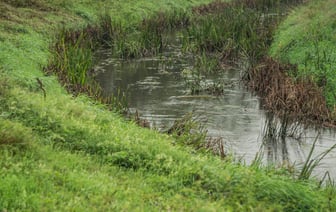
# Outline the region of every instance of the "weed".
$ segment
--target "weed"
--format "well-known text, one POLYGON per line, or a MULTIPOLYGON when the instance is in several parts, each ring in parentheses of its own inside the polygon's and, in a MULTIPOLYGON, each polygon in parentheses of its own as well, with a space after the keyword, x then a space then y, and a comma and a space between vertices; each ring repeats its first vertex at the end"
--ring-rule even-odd
POLYGON ((270 44, 270 39, 274 26, 274 21, 257 10, 246 7, 241 7, 234 4, 229 4, 225 3, 223 6, 219 6, 220 12, 199 17, 187 30, 185 33, 184 46, 192 46, 192 50, 198 52, 218 52, 223 53, 223 59, 230 60, 237 58, 240 52, 245 52, 249 59, 254 62, 259 60, 262 55, 265 55, 267 48, 270 44))
POLYGON ((141 127, 146 128, 150 128, 151 130, 151 125, 149 121, 145 119, 140 118, 140 116, 138 111, 137 109, 134 115, 134 118, 133 118, 136 124, 141 127))
POLYGON ((158 12, 142 20, 141 23, 134 27, 126 28, 121 30, 119 34, 123 36, 115 36, 115 41, 112 49, 115 56, 126 58, 131 58, 143 56, 155 55, 161 52, 165 45, 163 38, 163 33, 166 33, 171 30, 181 27, 183 27, 189 24, 189 14, 186 12, 177 10, 172 12, 168 11, 162 12, 158 12))
POLYGON ((202 147, 205 140, 206 135, 206 131, 202 125, 197 120, 197 118, 193 117, 193 113, 188 113, 180 119, 175 121, 174 123, 167 131, 168 134, 171 134, 176 137, 178 142, 182 142, 185 145, 190 145, 198 149, 202 147))
POLYGON ((225 159, 226 158, 228 153, 227 152, 225 149, 224 143, 224 139, 221 137, 207 137, 205 141, 204 148, 214 154, 220 156, 221 159, 225 159))
POLYGON ((313 151, 314 153, 316 143, 320 135, 320 133, 319 132, 315 139, 309 153, 305 162, 298 177, 298 179, 302 180, 306 180, 310 178, 313 171, 320 163, 323 158, 329 154, 332 150, 336 149, 336 144, 331 147, 327 150, 321 153, 314 158, 313 157, 313 151))
POLYGON ((255 157, 251 163, 251 167, 253 167, 257 169, 258 169, 262 168, 263 164, 263 157, 264 153, 262 149, 262 145, 261 147, 257 153, 256 153, 255 157))
POLYGON ((98 36, 97 41, 101 42, 102 43, 106 46, 111 46, 115 39, 117 39, 121 37, 123 32, 122 33, 122 28, 121 23, 114 23, 110 15, 106 14, 104 14, 99 17, 99 22, 98 20, 99 27, 97 27, 99 31, 99 33, 96 33, 95 36, 98 36))
POLYGON ((31 129, 24 126, 20 123, 16 123, 9 120, 3 119, 0 116, 0 148, 2 148, 5 146, 10 146, 19 148, 19 150, 22 150, 27 148, 31 146, 34 140, 33 134, 31 129))
MULTIPOLYGON (((0 197, 0 210, 11 211, 96 211, 114 210, 118 211, 195 210, 239 210, 243 211, 252 210, 285 210, 289 211, 302 210, 325 210, 335 208, 334 193, 328 193, 323 189, 317 189, 314 183, 302 183, 283 176, 222 161, 211 155, 189 150, 183 146, 173 146, 175 138, 142 129, 125 121, 118 115, 109 111, 101 105, 82 95, 75 98, 65 93, 54 77, 42 76, 40 65, 45 65, 49 57, 48 46, 58 25, 65 23, 67 27, 76 27, 65 36, 64 43, 81 48, 95 48, 95 42, 77 42, 79 37, 90 35, 87 31, 77 30, 86 26, 82 23, 95 22, 104 9, 110 11, 114 19, 125 27, 135 29, 133 23, 139 23, 145 13, 152 13, 166 7, 174 9, 172 5, 183 8, 206 1, 105 1, 58 0, 47 2, 58 12, 45 14, 37 20, 27 22, 21 14, 36 12, 35 8, 16 8, 10 10, 16 20, 9 24, 28 23, 24 26, 30 33, 17 36, 11 32, 0 33, 7 38, 1 45, 0 64, 5 70, 5 75, 13 80, 1 87, 10 87, 4 90, 0 89, 1 111, 1 123, 15 133, 13 141, 21 144, 20 139, 24 142, 32 139, 40 141, 33 150, 10 152, 7 145, 0 145, 0 197), (30 89, 37 86, 36 76, 42 81, 48 96, 45 100, 41 98, 40 89, 30 89)), ((1 21, 0 25, 9 20, 0 15, 1 21)), ((93 26, 89 31, 95 31, 93 26)), ((69 54, 63 52, 62 56, 69 54)))
POLYGON ((206 79, 205 78, 198 69, 192 70, 188 69, 184 69, 181 74, 182 78, 183 77, 186 87, 190 89, 190 93, 193 94, 191 95, 198 94, 204 90, 202 82, 206 79))
POLYGON ((190 90, 190 94, 195 95, 205 93, 218 96, 223 94, 225 85, 220 77, 213 77, 218 75, 221 69, 217 55, 210 55, 205 53, 200 55, 196 55, 195 63, 193 69, 184 69, 181 73, 181 75, 184 80, 186 87, 190 90))
POLYGON ((80 92, 87 92, 90 96, 94 96, 96 93, 88 93, 92 91, 95 92, 91 87, 97 87, 97 86, 90 77, 89 74, 93 66, 91 46, 91 41, 84 41, 86 36, 89 36, 84 32, 77 32, 71 33, 67 31, 63 31, 60 35, 59 42, 55 46, 56 53, 53 59, 50 63, 46 70, 47 73, 56 73, 59 79, 62 83, 67 89, 69 91, 76 94, 80 92))
POLYGON ((269 110, 276 113, 279 117, 283 117, 282 119, 296 120, 301 121, 304 123, 323 123, 332 120, 324 98, 320 89, 316 85, 316 84, 306 79, 298 79, 294 81, 286 74, 287 70, 295 70, 297 66, 281 64, 270 58, 264 58, 260 65, 253 68, 248 72, 248 79, 250 87, 263 97, 263 105, 269 110))
POLYGON ((129 113, 129 108, 127 98, 127 92, 122 92, 119 88, 116 94, 112 94, 108 96, 106 96, 103 94, 99 94, 98 100, 102 103, 107 105, 108 108, 112 111, 114 111, 118 113, 123 114, 125 115, 129 113))
POLYGON ((204 52, 200 55, 196 55, 195 67, 202 73, 205 74, 214 74, 219 72, 220 70, 219 58, 215 55, 209 55, 204 52))
POLYGON ((321 88, 329 109, 331 113, 333 113, 336 100, 334 94, 336 89, 335 84, 334 68, 336 60, 334 48, 331 48, 335 42, 335 36, 330 36, 335 34, 334 20, 335 12, 333 1, 316 1, 307 3, 307 6, 298 8, 291 12, 289 17, 282 23, 276 32, 274 41, 270 49, 270 55, 285 63, 289 62, 298 66, 298 70, 293 77, 305 77, 311 80, 321 88))
MULTIPOLYGON (((326 186, 327 187, 335 188, 335 182, 332 178, 329 171, 326 171, 323 177, 321 178, 319 186, 321 188, 323 184, 324 182, 326 186)), ((330 189, 334 192, 333 190, 335 189, 330 189)))
POLYGON ((127 102, 125 94, 118 92, 117 96, 105 96, 99 84, 94 79, 92 75, 93 67, 94 63, 93 58, 93 51, 97 49, 101 43, 101 45, 113 44, 115 38, 121 37, 122 30, 120 29, 121 25, 113 25, 112 22, 111 17, 107 15, 102 15, 99 20, 99 25, 95 26, 88 25, 85 29, 76 31, 71 31, 63 29, 58 36, 57 41, 54 48, 56 53, 49 66, 44 69, 48 73, 56 73, 61 83, 66 87, 68 91, 76 95, 80 93, 85 93, 89 96, 107 105, 110 110, 122 113, 127 112, 127 102))

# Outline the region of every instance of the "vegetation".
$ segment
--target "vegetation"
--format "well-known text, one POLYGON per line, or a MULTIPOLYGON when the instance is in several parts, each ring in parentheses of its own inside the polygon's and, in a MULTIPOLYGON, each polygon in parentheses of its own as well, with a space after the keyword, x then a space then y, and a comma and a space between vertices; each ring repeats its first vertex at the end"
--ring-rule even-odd
POLYGON ((238 0, 240 1, 224 2, 216 1, 210 4, 203 6, 194 8, 193 12, 198 15, 193 17, 191 23, 187 29, 183 31, 184 35, 183 46, 185 51, 190 51, 197 55, 195 63, 195 67, 191 70, 186 70, 184 74, 186 84, 190 89, 192 94, 197 94, 203 92, 219 95, 223 93, 225 85, 219 78, 210 84, 207 82, 213 73, 217 74, 223 70, 221 66, 227 67, 243 61, 248 64, 247 68, 255 66, 266 54, 271 41, 273 30, 279 18, 266 15, 275 11, 276 17, 281 16, 280 12, 277 9, 281 6, 273 1, 248 1, 238 0), (266 8, 269 10, 265 15, 266 8))
MULTIPOLYGON (((193 9, 194 13, 199 14, 185 32, 184 39, 185 50, 190 50, 194 52, 213 56, 214 53, 225 66, 242 62, 246 64, 246 71, 245 78, 250 88, 263 97, 263 107, 277 114, 280 118, 293 123, 298 122, 306 124, 314 124, 330 126, 335 126, 334 97, 334 48, 327 48, 335 42, 333 29, 334 22, 332 18, 334 12, 328 12, 326 16, 318 15, 325 8, 327 3, 321 1, 313 2, 290 13, 295 15, 290 16, 280 28, 275 32, 277 26, 291 7, 303 1, 249 1, 240 0, 229 3, 225 2, 217 2, 193 9), (311 24, 310 17, 301 22, 301 13, 313 14, 314 20, 311 24), (326 23, 324 30, 316 30, 322 23, 326 23), (274 44, 272 34, 277 34, 274 44), (296 48, 297 41, 302 47, 296 48), (299 24, 301 31, 296 31, 299 24), (306 36, 300 37, 301 33, 306 36), (287 54, 288 50, 292 53, 287 54)), ((206 74, 196 67, 188 76, 186 83, 191 89, 191 93, 198 93, 207 89, 206 82, 206 74)), ((220 83, 215 86, 215 93, 223 87, 220 83)))
MULTIPOLYGON (((146 211, 169 210, 281 210, 293 211, 314 210, 335 210, 336 206, 335 193, 332 187, 320 188, 316 182, 307 180, 293 180, 285 171, 262 168, 258 166, 246 167, 204 152, 199 152, 185 144, 198 146, 198 136, 188 137, 184 131, 191 128, 184 127, 183 137, 176 137, 177 131, 170 136, 137 127, 135 123, 125 121, 118 113, 112 112, 104 105, 79 92, 69 94, 65 88, 76 91, 76 84, 84 85, 90 79, 86 77, 91 66, 94 62, 87 48, 95 49, 97 45, 106 45, 106 41, 115 37, 110 35, 119 30, 139 29, 140 23, 163 9, 171 12, 187 10, 192 6, 210 2, 206 0, 180 1, 126 1, 58 0, 54 1, 44 0, 8 0, 0 2, 0 185, 0 211, 76 211, 135 210, 146 211), (94 32, 99 39, 90 40, 91 36, 89 32, 94 32), (98 29, 110 29, 108 34, 98 29), (61 74, 65 70, 71 74, 61 74), (111 22, 117 25, 105 24, 111 22)), ((92 95, 90 87, 84 86, 86 94, 92 95)), ((181 129, 181 123, 176 122, 177 130, 181 129)))
POLYGON ((219 52, 225 54, 223 57, 232 59, 237 57, 239 53, 246 52, 249 59, 258 59, 251 55, 258 53, 263 56, 263 50, 265 47, 251 45, 257 45, 264 44, 270 36, 269 32, 269 28, 267 25, 272 23, 262 23, 261 18, 262 14, 256 10, 245 7, 241 7, 233 5, 224 4, 224 8, 220 12, 203 16, 200 16, 199 20, 194 21, 192 25, 189 27, 185 36, 185 47, 193 48, 192 50, 196 52, 219 52), (262 41, 257 39, 266 39, 262 41))
POLYGON ((331 0, 322 1, 322 0, 307 2, 307 6, 298 8, 293 10, 290 15, 280 26, 277 31, 274 41, 270 50, 270 55, 278 59, 282 62, 294 64, 298 65, 298 72, 291 74, 297 78, 304 77, 312 80, 322 89, 328 105, 332 112, 335 113, 336 97, 335 98, 336 86, 335 70, 336 64, 336 51, 335 47, 336 37, 334 36, 336 32, 336 25, 335 21, 336 7, 335 2, 331 0))

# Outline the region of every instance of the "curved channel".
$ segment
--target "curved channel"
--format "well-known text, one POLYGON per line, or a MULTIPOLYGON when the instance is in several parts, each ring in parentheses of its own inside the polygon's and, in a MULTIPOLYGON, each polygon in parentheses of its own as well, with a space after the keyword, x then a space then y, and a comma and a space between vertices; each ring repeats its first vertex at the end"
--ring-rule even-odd
MULTIPOLYGON (((324 130, 317 138, 318 132, 313 129, 301 129, 299 138, 288 136, 284 139, 274 139, 267 137, 267 128, 270 121, 266 112, 261 108, 259 98, 247 90, 241 82, 241 70, 229 68, 215 77, 221 78, 225 85, 224 94, 219 96, 207 95, 191 95, 181 74, 182 70, 193 69, 193 55, 182 53, 178 35, 174 36, 169 45, 162 54, 158 56, 127 60, 113 58, 110 50, 106 49, 98 52, 99 63, 95 68, 97 80, 107 94, 116 93, 118 89, 127 93, 129 107, 131 111, 138 111, 141 117, 149 121, 151 126, 161 130, 169 128, 175 120, 190 112, 203 122, 208 132, 208 136, 222 138, 227 153, 233 154, 235 158, 249 164, 254 160, 257 154, 262 155, 262 162, 276 166, 285 165, 294 165, 299 171, 309 154, 313 143, 317 137, 313 158, 335 144, 335 133, 331 130, 324 130)), ((332 150, 315 170, 313 175, 320 178, 327 172, 336 180, 336 170, 334 163, 336 156, 336 152, 332 150)))

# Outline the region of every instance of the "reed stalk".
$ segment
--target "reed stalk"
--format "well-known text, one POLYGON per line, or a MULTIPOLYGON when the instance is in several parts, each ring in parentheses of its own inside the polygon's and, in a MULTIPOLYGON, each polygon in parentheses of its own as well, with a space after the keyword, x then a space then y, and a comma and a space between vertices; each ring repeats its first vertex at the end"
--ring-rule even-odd
POLYGON ((304 164, 298 177, 299 180, 308 180, 311 176, 313 171, 320 163, 332 150, 336 149, 336 144, 330 147, 330 148, 323 152, 319 154, 313 158, 313 153, 315 149, 316 144, 320 135, 320 132, 319 132, 316 137, 311 148, 307 158, 304 164))

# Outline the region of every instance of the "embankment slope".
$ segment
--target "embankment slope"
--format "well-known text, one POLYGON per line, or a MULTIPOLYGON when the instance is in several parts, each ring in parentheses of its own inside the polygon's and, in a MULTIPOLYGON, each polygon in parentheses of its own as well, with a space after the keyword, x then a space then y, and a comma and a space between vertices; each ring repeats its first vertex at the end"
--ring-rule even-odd
POLYGON ((63 27, 77 29, 97 22, 99 14, 106 12, 126 25, 138 22, 144 17, 160 10, 187 9, 194 5, 209 2, 204 0, 183 1, 109 1, 75 0, 71 1, 59 0, 54 1, 40 0, 21 1, 17 0, 0 1, 0 186, 0 211, 85 211, 132 210, 147 211, 170 210, 203 210, 207 211, 232 210, 287 210, 291 211, 314 210, 333 210, 336 206, 334 190, 321 189, 313 182, 295 181, 283 171, 262 169, 257 166, 247 167, 227 161, 223 161, 209 154, 196 152, 192 149, 177 145, 172 137, 140 128, 84 96, 73 97, 65 91, 54 76, 47 76, 42 72, 52 54, 49 47, 55 42, 55 32, 63 27), (45 99, 43 89, 47 92, 45 99))

